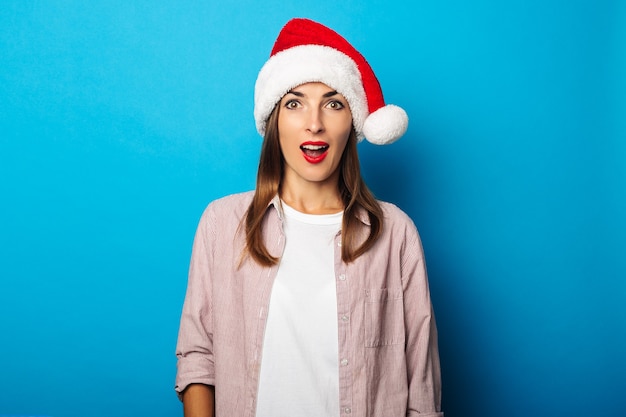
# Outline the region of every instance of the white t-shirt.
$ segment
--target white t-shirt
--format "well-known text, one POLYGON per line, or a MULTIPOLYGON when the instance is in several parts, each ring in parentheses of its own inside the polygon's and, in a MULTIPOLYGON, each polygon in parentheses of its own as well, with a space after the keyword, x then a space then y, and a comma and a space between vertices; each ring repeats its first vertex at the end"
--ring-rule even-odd
POLYGON ((334 238, 341 228, 342 212, 328 215, 311 215, 302 213, 282 203, 285 216, 284 229, 286 244, 272 289, 262 355, 256 417, 339 417, 338 325, 336 287, 334 268, 334 238))

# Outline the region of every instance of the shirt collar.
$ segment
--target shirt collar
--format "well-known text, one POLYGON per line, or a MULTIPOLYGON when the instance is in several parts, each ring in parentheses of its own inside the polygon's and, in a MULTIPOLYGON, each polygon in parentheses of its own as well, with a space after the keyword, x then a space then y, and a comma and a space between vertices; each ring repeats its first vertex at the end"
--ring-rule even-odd
POLYGON ((268 209, 271 205, 272 206, 276 209, 278 216, 281 221, 284 219, 284 214, 281 202, 280 203, 280 198, 278 194, 276 194, 272 199, 268 205, 268 209))

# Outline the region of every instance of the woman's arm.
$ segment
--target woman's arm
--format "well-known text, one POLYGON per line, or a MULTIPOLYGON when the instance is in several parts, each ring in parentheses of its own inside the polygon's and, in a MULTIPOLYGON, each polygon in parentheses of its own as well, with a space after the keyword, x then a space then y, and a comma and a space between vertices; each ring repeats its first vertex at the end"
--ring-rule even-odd
MULTIPOLYGON (((180 323, 176 354, 178 358, 175 389, 179 394, 179 398, 183 401, 183 393, 190 391, 188 399, 191 405, 195 404, 198 398, 196 391, 203 392, 203 387, 216 386, 213 349, 212 282, 212 272, 215 222, 210 210, 206 209, 200 221, 194 241, 189 271, 188 283, 180 323), (198 384, 201 388, 186 389, 194 384, 198 384)), ((198 397, 206 399, 206 395, 198 397)), ((198 414, 202 416, 214 414, 198 414)), ((194 416, 197 414, 188 414, 194 416)))
POLYGON ((215 400, 215 391, 213 386, 201 384, 190 384, 184 391, 182 395, 184 415, 184 417, 215 417, 214 398, 215 400))
POLYGON ((403 259, 403 279, 405 307, 406 343, 406 357, 409 388, 407 416, 443 417, 441 410, 441 379, 436 324, 431 302, 423 251, 417 231, 412 227, 407 229, 406 244, 403 259))

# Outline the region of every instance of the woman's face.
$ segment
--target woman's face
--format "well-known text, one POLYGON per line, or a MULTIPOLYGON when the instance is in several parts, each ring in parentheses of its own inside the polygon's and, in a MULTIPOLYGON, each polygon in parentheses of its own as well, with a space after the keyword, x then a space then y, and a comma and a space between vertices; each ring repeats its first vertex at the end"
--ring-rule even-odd
POLYGON ((292 186, 334 183, 338 181, 339 172, 338 168, 352 128, 352 117, 347 100, 333 89, 322 83, 305 83, 291 90, 281 99, 278 120, 279 143, 285 161, 283 183, 292 186))

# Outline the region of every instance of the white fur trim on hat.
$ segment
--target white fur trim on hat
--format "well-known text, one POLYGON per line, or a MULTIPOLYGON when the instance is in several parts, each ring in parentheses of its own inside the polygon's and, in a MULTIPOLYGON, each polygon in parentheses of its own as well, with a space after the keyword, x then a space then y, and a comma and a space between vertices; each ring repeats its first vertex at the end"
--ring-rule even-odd
POLYGON ((262 137, 265 133, 266 123, 273 109, 286 93, 298 86, 308 82, 321 82, 334 89, 345 97, 352 113, 353 123, 358 139, 362 140, 364 136, 363 131, 368 113, 367 101, 359 70, 353 60, 343 53, 331 47, 316 45, 300 45, 277 53, 270 58, 261 69, 256 82, 254 114, 257 130, 262 137))

